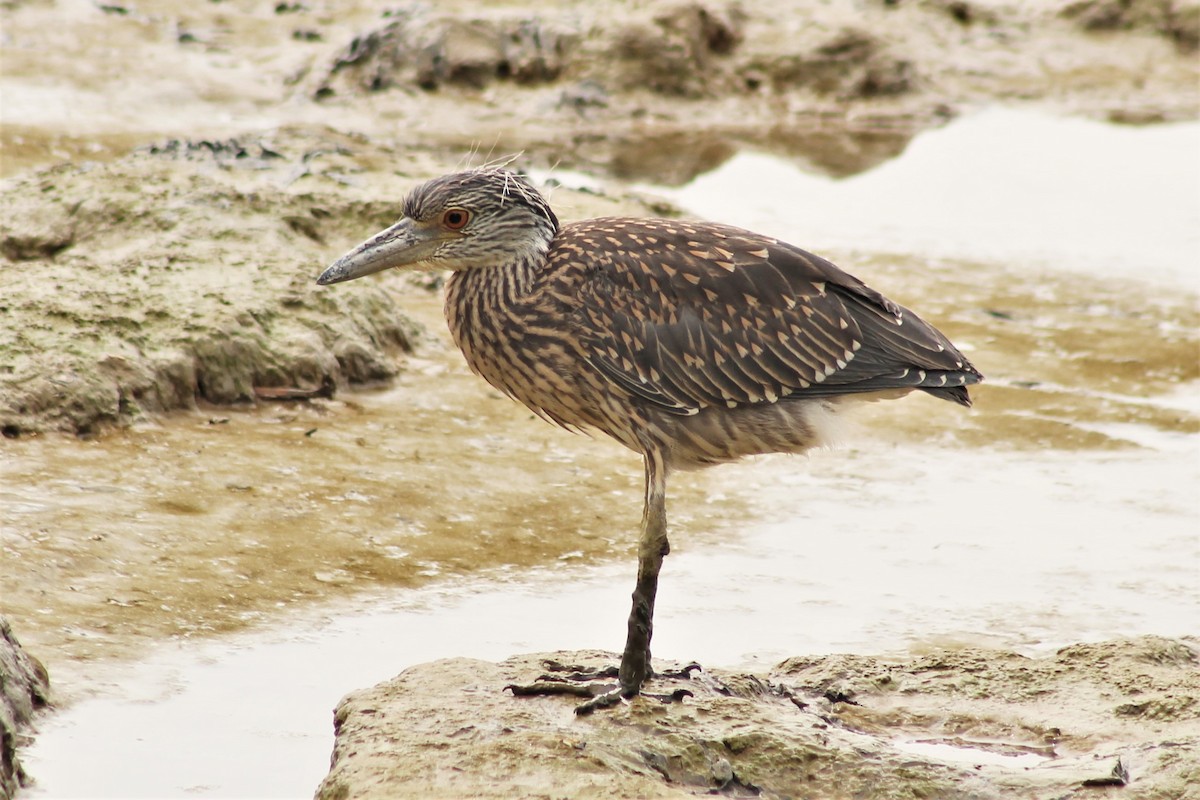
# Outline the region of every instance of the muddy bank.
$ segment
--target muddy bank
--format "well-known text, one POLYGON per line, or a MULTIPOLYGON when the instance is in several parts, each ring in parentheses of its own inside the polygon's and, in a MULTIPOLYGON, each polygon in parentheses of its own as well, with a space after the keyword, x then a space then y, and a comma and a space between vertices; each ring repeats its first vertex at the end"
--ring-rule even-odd
POLYGON ((788 659, 763 675, 714 671, 685 680, 656 680, 658 691, 686 688, 695 695, 668 705, 645 697, 593 717, 575 718, 570 698, 513 698, 503 687, 543 675, 550 661, 595 668, 616 657, 592 651, 523 656, 499 663, 454 659, 415 666, 386 683, 350 694, 336 709, 337 740, 331 770, 316 795, 321 799, 392 797, 398 792, 425 797, 559 797, 666 798, 713 794, 768 797, 997 798, 1091 797, 1102 787, 1125 787, 1139 798, 1183 798, 1194 789, 1200 757, 1200 670, 1196 642, 1145 637, 1065 647, 1050 657, 1032 659, 1009 652, 970 648, 940 650, 898 659, 833 655, 788 659))
POLYGON ((727 2, 668 2, 628 5, 619 12, 580 4, 549 11, 495 7, 484 13, 459 8, 402 6, 330 56, 321 55, 298 75, 297 86, 330 110, 356 107, 369 97, 371 105, 411 120, 419 137, 435 136, 440 143, 481 144, 526 151, 535 160, 667 184, 680 183, 716 166, 739 148, 750 147, 793 156, 817 170, 841 176, 863 171, 899 154, 915 132, 985 103, 1038 101, 1102 117, 1142 122, 1195 116, 1198 101, 1193 60, 1200 9, 1196 4, 1128 3, 1017 4, 982 2, 879 2, 762 8, 727 2), (474 124, 456 119, 464 105, 481 116, 474 124), (1139 58, 1154 59, 1153 69, 1132 66, 1139 58), (1125 37, 1113 48, 1114 31, 1125 37))

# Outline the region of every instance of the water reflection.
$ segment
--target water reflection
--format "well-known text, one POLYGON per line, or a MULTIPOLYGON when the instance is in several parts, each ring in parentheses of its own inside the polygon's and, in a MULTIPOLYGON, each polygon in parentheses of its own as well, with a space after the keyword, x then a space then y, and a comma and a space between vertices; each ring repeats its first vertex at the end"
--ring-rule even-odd
MULTIPOLYGON (((840 178, 866 171, 900 155, 923 125, 917 122, 883 125, 848 121, 841 117, 831 118, 815 116, 809 118, 793 118, 785 125, 749 130, 736 124, 702 130, 666 130, 612 139, 605 136, 603 149, 597 160, 604 170, 620 178, 673 187, 681 186, 704 174, 720 168, 745 148, 755 148, 777 154, 817 174, 840 178)), ((743 181, 738 192, 744 192, 748 186, 743 181)))
POLYGON ((857 250, 918 253, 924 256, 1010 263, 1032 280, 1043 269, 1065 269, 1093 275, 1125 277, 1200 290, 1200 123, 1192 122, 1143 127, 1120 126, 999 108, 962 118, 945 127, 920 133, 899 158, 842 181, 807 173, 775 157, 744 152, 670 196, 696 214, 769 232, 813 250, 857 250))

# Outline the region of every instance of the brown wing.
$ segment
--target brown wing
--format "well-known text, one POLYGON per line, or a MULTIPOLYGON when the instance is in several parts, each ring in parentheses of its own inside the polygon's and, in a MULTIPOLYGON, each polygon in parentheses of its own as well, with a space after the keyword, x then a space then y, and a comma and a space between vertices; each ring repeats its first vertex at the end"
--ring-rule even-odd
POLYGON ((582 250, 595 262, 578 288, 574 321, 590 365, 632 394, 673 413, 692 414, 706 407, 773 402, 789 396, 815 397, 898 388, 919 388, 969 405, 965 387, 981 376, 939 331, 825 260, 770 238, 728 226, 656 220, 599 219, 566 227, 559 236, 576 255, 582 250))

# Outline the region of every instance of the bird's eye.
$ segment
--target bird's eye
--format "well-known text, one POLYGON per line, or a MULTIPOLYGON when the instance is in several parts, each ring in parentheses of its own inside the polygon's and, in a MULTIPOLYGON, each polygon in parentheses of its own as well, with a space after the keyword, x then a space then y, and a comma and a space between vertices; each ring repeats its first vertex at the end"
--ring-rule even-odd
POLYGON ((442 224, 447 228, 451 230, 460 230, 466 226, 470 219, 470 213, 464 209, 454 208, 445 211, 442 216, 442 224))

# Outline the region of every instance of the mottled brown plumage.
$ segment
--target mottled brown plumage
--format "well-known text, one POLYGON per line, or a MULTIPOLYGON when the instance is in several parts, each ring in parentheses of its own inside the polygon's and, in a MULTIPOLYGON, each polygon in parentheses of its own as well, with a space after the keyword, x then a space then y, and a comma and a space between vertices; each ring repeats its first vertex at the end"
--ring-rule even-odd
POLYGON ((392 267, 453 270, 446 291, 446 316, 453 336, 474 372, 542 417, 569 429, 600 430, 643 456, 646 468, 646 504, 639 558, 639 577, 618 688, 586 705, 585 710, 636 694, 649 673, 649 643, 658 572, 666 552, 665 481, 670 469, 703 467, 761 453, 802 451, 824 442, 825 421, 846 400, 901 395, 916 389, 969 406, 967 387, 982 377, 941 332, 824 259, 777 240, 731 226, 659 219, 602 218, 562 225, 542 196, 523 179, 506 170, 482 169, 446 176, 417 187, 405 201, 404 219, 339 259, 318 280, 328 284, 392 267))

